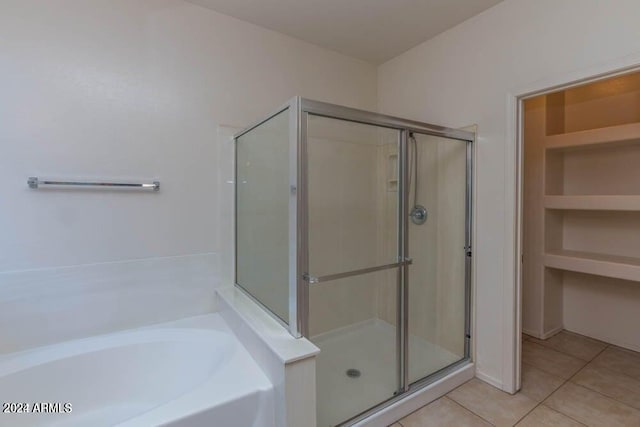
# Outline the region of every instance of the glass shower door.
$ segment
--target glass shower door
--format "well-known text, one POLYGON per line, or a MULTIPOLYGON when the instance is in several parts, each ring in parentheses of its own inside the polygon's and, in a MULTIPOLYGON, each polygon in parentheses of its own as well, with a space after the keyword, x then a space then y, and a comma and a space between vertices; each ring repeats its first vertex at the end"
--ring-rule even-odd
POLYGON ((408 189, 407 193, 408 219, 407 254, 414 261, 408 268, 407 286, 408 316, 408 384, 413 383, 442 369, 464 358, 466 354, 466 335, 467 285, 466 274, 467 253, 468 201, 467 142, 454 139, 415 133, 410 133, 407 139, 408 158, 407 163, 408 189))
POLYGON ((398 158, 400 130, 317 116, 307 115, 308 186, 309 338, 322 349, 317 359, 317 392, 318 426, 325 427, 337 425, 393 397, 400 388, 398 304, 399 297, 398 236, 399 183, 398 158))

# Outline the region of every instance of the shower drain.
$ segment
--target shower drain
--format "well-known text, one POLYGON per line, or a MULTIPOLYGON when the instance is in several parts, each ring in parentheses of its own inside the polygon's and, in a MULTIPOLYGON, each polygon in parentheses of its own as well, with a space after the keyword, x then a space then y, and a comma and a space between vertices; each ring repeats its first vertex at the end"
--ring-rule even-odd
POLYGON ((359 378, 361 375, 361 371, 357 369, 353 368, 346 370, 346 375, 351 378, 359 378))

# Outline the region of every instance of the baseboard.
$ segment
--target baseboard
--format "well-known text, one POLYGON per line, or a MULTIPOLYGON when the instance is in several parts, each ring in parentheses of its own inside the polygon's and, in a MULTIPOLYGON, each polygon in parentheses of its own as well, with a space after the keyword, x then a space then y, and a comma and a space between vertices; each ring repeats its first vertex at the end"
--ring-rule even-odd
POLYGON ((541 334, 539 332, 523 328, 522 333, 533 337, 541 340, 545 340, 557 334, 563 330, 565 330, 564 329, 563 325, 548 331, 541 334))
POLYGON ((603 335, 595 334, 591 333, 591 331, 575 329, 567 329, 567 331, 573 333, 584 336, 601 341, 606 343, 637 352, 640 352, 640 345, 623 340, 607 335, 603 335))
POLYGON ((522 331, 522 333, 533 337, 538 339, 542 339, 541 336, 542 335, 537 332, 539 331, 530 330, 523 328, 522 331))
POLYGON ((541 339, 545 340, 548 339, 561 332, 564 328, 562 325, 544 333, 541 339))
POLYGON ((476 370, 475 377, 482 381, 487 383, 501 390, 503 389, 503 386, 502 381, 499 380, 494 377, 490 376, 476 370))

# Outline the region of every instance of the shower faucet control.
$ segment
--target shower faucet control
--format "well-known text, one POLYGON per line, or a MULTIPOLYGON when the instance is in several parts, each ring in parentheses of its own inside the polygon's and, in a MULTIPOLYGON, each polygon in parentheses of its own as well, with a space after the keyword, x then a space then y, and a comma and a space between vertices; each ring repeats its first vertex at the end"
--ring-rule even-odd
POLYGON ((421 205, 415 205, 411 211, 409 215, 411 217, 411 221, 415 224, 417 225, 421 225, 425 223, 428 217, 428 213, 425 207, 421 205))

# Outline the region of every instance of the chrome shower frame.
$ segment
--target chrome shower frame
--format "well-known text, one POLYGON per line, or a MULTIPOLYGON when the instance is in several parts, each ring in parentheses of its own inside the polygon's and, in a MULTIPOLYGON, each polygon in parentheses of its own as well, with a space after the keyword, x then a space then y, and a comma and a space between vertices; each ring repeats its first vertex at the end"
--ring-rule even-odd
MULTIPOLYGON (((422 389, 471 361, 471 301, 473 165, 474 133, 347 107, 311 100, 299 97, 294 97, 270 115, 233 136, 235 140, 284 111, 289 111, 289 183, 290 187, 289 208, 289 322, 284 321, 255 298, 237 282, 237 270, 235 285, 247 294, 285 327, 296 338, 307 337, 309 330, 309 284, 321 282, 323 278, 311 277, 309 270, 308 192, 307 171, 307 115, 312 115, 399 130, 398 147, 398 189, 399 193, 398 210, 398 258, 396 263, 365 269, 375 271, 392 268, 397 268, 398 309, 398 392, 396 396, 346 421, 341 425, 353 425, 414 392, 422 389), (465 259, 465 334, 464 357, 457 362, 414 383, 410 383, 408 371, 409 319, 408 304, 409 260, 408 227, 409 221, 408 147, 410 133, 431 135, 466 142, 465 244, 461 250, 465 259)), ((237 162, 234 162, 235 174, 237 183, 237 162)), ((363 271, 354 271, 353 274, 362 274, 363 271)), ((347 277, 349 273, 335 276, 347 277)), ((237 237, 237 227, 234 231, 237 237)))

